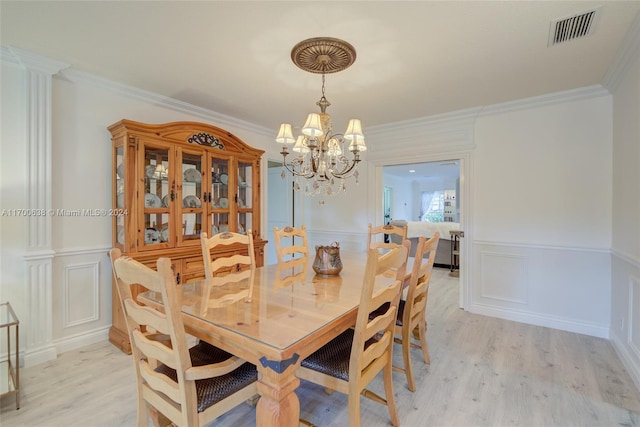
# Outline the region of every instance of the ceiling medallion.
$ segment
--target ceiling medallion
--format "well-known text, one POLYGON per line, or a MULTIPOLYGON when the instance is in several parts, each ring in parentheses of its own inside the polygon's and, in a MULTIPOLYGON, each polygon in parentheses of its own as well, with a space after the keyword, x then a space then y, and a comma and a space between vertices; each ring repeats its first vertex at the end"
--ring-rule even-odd
POLYGON ((347 42, 339 39, 326 37, 309 38, 299 43, 292 49, 291 56, 292 61, 301 69, 308 72, 320 74, 326 74, 338 72, 344 70, 354 63, 356 58, 356 52, 353 46, 347 42))

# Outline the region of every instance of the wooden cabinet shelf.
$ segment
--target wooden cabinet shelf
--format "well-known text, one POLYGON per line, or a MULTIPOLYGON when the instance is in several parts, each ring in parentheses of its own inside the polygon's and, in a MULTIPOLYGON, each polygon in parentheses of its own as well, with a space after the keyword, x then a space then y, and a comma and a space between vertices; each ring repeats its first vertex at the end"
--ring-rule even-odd
MULTIPOLYGON (((260 162, 263 151, 253 148, 229 132, 211 125, 192 122, 176 122, 164 124, 146 124, 128 120, 122 120, 110 126, 113 150, 113 206, 123 214, 113 217, 113 247, 119 248, 124 254, 154 268, 158 257, 171 258, 177 284, 204 277, 204 268, 201 257, 200 235, 204 232, 210 235, 226 231, 244 233, 251 232, 254 239, 256 264, 261 267, 264 262, 264 247, 267 242, 261 239, 260 220, 260 162)), ((130 353, 128 337, 115 287, 113 291, 113 324, 109 334, 111 342, 130 353)), ((220 256, 242 252, 239 248, 227 248, 220 256)))

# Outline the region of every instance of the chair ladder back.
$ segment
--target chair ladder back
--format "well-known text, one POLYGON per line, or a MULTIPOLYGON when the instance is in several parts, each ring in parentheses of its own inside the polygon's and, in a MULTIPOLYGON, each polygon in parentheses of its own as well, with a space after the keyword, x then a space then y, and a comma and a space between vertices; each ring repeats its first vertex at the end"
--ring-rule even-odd
POLYGON ((212 278, 205 281, 202 286, 201 311, 204 316, 209 309, 223 308, 240 301, 250 302, 253 294, 254 281, 255 275, 255 267, 221 275, 217 275, 212 278))
MULTIPOLYGON (((397 309, 400 297, 405 268, 409 251, 407 245, 411 244, 407 241, 405 245, 396 247, 384 254, 380 254, 377 249, 369 249, 368 254, 360 303, 356 324, 350 362, 350 375, 355 374, 361 376, 365 371, 378 366, 377 360, 384 354, 392 350, 392 340, 397 309), (395 280, 388 286, 376 292, 374 290, 377 276, 388 274, 390 270, 395 270, 396 274, 395 280), (369 313, 385 303, 389 303, 389 309, 382 315, 370 320, 369 313), (374 343, 369 340, 381 331, 383 337, 374 343), (368 347, 364 349, 368 341, 368 347)), ((379 372, 379 368, 374 371, 379 372)))
POLYGON ((305 225, 303 225, 299 228, 286 226, 281 229, 274 227, 273 231, 274 235, 275 245, 278 262, 281 263, 290 259, 301 258, 306 258, 309 254, 307 234, 305 225), (283 239, 291 237, 291 246, 283 246, 283 239), (296 255, 300 255, 297 258, 296 255))
POLYGON ((416 250, 412 272, 408 289, 405 309, 404 313, 403 324, 409 325, 425 311, 427 302, 429 284, 431 275, 433 268, 440 233, 436 232, 428 241, 424 236, 419 238, 416 250))
POLYGON ((247 266, 255 269, 255 254, 252 230, 248 230, 246 235, 238 233, 228 232, 218 233, 209 238, 206 232, 201 233, 201 245, 205 274, 206 278, 212 278, 221 270, 227 272, 229 268, 236 266, 239 269, 247 266), (213 258, 211 254, 212 249, 231 245, 238 244, 246 248, 247 254, 234 254, 230 256, 213 258))
POLYGON ((211 262, 210 266, 214 274, 224 268, 227 269, 231 267, 239 265, 243 266, 247 265, 251 265, 251 261, 248 256, 244 255, 235 254, 228 257, 223 257, 217 258, 211 262))
POLYGON ((400 236, 403 243, 407 238, 407 225, 399 226, 388 224, 377 226, 373 226, 369 223, 368 228, 368 232, 367 249, 375 248, 388 250, 398 245, 391 243, 385 243, 381 240, 373 240, 377 236, 387 234, 392 234, 400 236))
POLYGON ((170 334, 169 325, 164 314, 150 307, 142 306, 133 300, 133 298, 128 298, 124 300, 125 310, 128 318, 132 319, 135 322, 140 325, 145 325, 146 327, 164 334, 170 334))
POLYGON ((140 351, 148 357, 158 361, 174 369, 177 367, 175 354, 170 347, 148 338, 145 334, 138 330, 134 330, 132 334, 136 345, 140 351))
POLYGON ((121 250, 117 248, 113 248, 108 252, 111 260, 112 274, 116 287, 125 321, 129 330, 139 329, 139 325, 131 318, 127 315, 127 311, 124 306, 126 299, 133 299, 130 285, 123 282, 117 275, 114 265, 114 261, 122 256, 121 250), (134 322, 130 327, 129 322, 134 322))

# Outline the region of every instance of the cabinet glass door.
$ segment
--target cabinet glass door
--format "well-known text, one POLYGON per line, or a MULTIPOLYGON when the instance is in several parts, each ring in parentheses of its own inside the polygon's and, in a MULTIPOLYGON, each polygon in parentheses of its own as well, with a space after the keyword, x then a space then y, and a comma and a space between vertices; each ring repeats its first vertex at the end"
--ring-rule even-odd
POLYGON ((238 232, 244 234, 253 229, 252 223, 253 195, 254 188, 253 181, 253 168, 252 163, 238 162, 237 192, 238 232))
POLYGON ((210 173, 211 177, 210 198, 208 196, 211 220, 210 222, 211 226, 210 234, 213 235, 222 232, 235 230, 230 229, 230 212, 233 201, 232 195, 229 190, 230 180, 230 164, 228 159, 211 158, 210 163, 210 173))
POLYGON ((121 246, 121 250, 125 245, 125 213, 129 213, 124 210, 125 206, 125 183, 132 181, 132 177, 125 177, 125 169, 124 146, 120 145, 115 147, 115 165, 116 167, 114 179, 114 187, 116 190, 115 210, 116 236, 116 243, 121 246))
POLYGON ((182 183, 181 190, 181 219, 177 229, 180 237, 178 243, 186 243, 199 244, 200 235, 203 228, 203 218, 204 206, 207 202, 208 194, 204 191, 203 174, 204 160, 202 152, 189 152, 185 150, 181 150, 179 172, 180 170, 182 183))
POLYGON ((144 202, 143 209, 143 220, 144 228, 140 246, 143 248, 154 247, 152 248, 169 247, 171 241, 170 212, 172 193, 172 187, 169 180, 170 162, 170 151, 169 147, 145 145, 143 153, 144 159, 142 166, 144 202))

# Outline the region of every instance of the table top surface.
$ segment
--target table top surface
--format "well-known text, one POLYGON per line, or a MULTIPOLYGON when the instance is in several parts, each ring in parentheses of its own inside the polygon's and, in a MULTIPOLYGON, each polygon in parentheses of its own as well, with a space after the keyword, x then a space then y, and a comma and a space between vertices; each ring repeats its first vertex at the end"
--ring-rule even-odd
MULTIPOLYGON (((208 323, 214 327, 224 329, 278 350, 287 349, 334 321, 358 310, 367 254, 363 253, 341 254, 343 269, 338 276, 317 276, 312 268, 313 257, 294 266, 290 263, 269 265, 255 269, 254 276, 235 283, 221 284, 215 280, 203 280, 181 285, 182 309, 183 314, 208 323)), ((159 295, 153 292, 144 292, 137 297, 143 302, 160 303, 159 295)), ((394 276, 389 274, 377 279, 376 288, 387 286, 392 283, 394 276)), ((411 259, 407 267, 409 274, 412 263, 411 259)))

